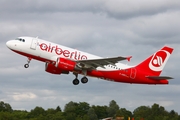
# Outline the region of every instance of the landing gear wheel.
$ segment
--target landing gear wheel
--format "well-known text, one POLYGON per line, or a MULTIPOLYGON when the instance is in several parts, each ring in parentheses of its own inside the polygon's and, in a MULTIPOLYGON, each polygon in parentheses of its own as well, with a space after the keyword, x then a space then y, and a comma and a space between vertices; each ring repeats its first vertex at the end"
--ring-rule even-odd
POLYGON ((83 77, 81 80, 82 83, 84 84, 88 82, 88 78, 87 77, 83 77))
POLYGON ((29 67, 29 64, 25 64, 24 67, 27 68, 29 67))
POLYGON ((78 85, 79 84, 79 80, 78 79, 74 79, 73 82, 74 85, 78 85))
POLYGON ((28 68, 29 66, 29 64, 32 59, 33 58, 28 57, 27 64, 24 65, 25 68, 28 68))

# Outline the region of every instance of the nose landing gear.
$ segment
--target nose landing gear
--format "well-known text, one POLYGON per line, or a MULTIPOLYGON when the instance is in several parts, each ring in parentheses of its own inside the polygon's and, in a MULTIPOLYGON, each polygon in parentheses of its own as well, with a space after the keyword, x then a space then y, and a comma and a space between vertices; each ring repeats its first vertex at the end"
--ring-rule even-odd
POLYGON ((24 67, 27 68, 29 67, 29 64, 25 64, 24 67))
POLYGON ((26 68, 30 67, 29 66, 29 64, 32 59, 33 58, 28 57, 27 63, 28 61, 28 63, 23 66, 26 68))

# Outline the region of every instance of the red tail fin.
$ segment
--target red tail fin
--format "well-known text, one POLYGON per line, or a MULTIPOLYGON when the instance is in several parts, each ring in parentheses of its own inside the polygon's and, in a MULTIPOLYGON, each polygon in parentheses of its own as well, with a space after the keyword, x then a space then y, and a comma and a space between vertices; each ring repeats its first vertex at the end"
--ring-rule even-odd
POLYGON ((142 70, 140 71, 144 70, 142 71, 147 72, 151 75, 159 76, 168 60, 170 56, 173 51, 173 48, 167 47, 169 46, 164 46, 163 48, 158 51, 142 62, 138 65, 137 64, 136 68, 142 70))

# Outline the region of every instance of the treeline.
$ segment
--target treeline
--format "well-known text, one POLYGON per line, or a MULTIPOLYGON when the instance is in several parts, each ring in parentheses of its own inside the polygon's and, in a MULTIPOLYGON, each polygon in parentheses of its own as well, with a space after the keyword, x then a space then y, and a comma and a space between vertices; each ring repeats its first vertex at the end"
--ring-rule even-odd
POLYGON ((124 120, 128 120, 128 117, 132 117, 136 120, 180 120, 180 115, 176 112, 174 110, 168 111, 162 106, 160 106, 157 104, 153 104, 151 107, 147 106, 141 106, 137 108, 132 112, 124 108, 120 108, 116 101, 112 100, 109 104, 108 106, 102 106, 96 105, 98 106, 92 105, 91 107, 88 103, 84 102, 83 102, 76 103, 78 102, 72 102, 72 101, 66 104, 63 111, 62 111, 60 107, 58 106, 55 108, 50 108, 46 110, 41 107, 36 107, 30 111, 29 112, 24 110, 13 110, 9 103, 4 103, 2 100, 0 103, 0 120, 97 120, 109 117, 114 117, 112 118, 119 117, 124 117, 124 120))

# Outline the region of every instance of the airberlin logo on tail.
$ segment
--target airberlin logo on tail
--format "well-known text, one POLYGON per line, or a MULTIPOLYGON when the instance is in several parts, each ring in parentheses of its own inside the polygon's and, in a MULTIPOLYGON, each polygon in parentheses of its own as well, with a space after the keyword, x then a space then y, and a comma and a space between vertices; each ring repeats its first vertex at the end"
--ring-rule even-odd
POLYGON ((154 71, 162 71, 162 70, 164 67, 170 55, 170 53, 164 50, 159 50, 161 51, 156 52, 153 56, 149 64, 149 68, 154 71))
POLYGON ((156 56, 156 58, 152 61, 154 66, 159 67, 163 64, 163 61, 161 56, 156 56))

